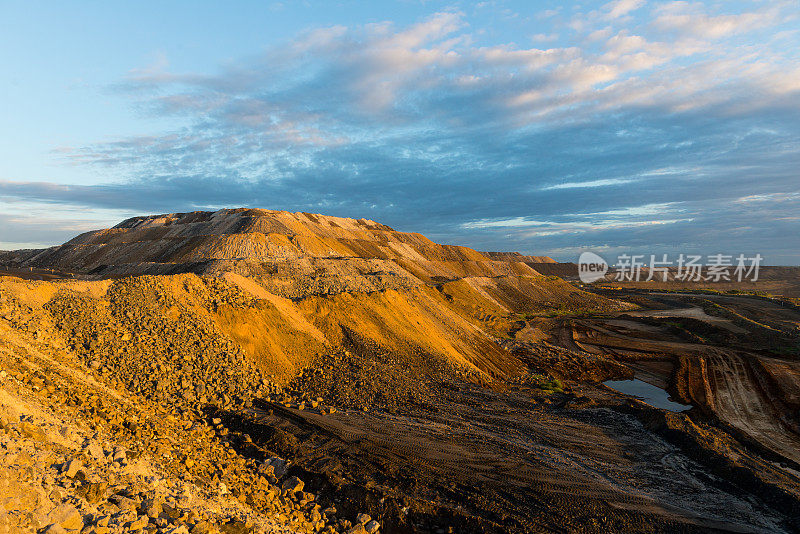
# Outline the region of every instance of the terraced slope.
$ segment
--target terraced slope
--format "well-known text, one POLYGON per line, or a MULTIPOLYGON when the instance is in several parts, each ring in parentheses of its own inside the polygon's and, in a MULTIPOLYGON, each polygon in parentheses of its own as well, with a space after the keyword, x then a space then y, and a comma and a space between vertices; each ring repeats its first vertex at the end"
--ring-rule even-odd
POLYGON ((84 233, 61 246, 48 249, 21 262, 21 267, 42 267, 77 273, 109 274, 170 274, 182 269, 209 269, 227 261, 242 270, 242 262, 256 269, 259 264, 287 266, 294 275, 321 269, 335 271, 334 265, 346 261, 360 277, 371 281, 377 289, 412 286, 420 283, 469 276, 534 276, 538 274, 522 262, 495 261, 467 247, 436 244, 420 234, 398 232, 387 226, 364 219, 357 220, 304 213, 248 209, 136 217, 125 221, 112 228, 84 233))

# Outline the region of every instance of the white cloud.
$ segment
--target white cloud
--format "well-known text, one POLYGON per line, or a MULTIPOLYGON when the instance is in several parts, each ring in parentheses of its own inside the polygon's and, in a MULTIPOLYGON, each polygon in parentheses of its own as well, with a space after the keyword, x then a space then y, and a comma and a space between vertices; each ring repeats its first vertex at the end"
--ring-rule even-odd
POLYGON ((624 16, 640 8, 645 4, 645 0, 615 0, 603 6, 603 10, 607 12, 604 18, 611 19, 616 19, 624 16))
POLYGON ((537 33, 539 34, 534 34, 531 38, 532 41, 537 42, 553 42, 559 39, 559 33, 547 33, 549 34, 541 33, 537 33))
POLYGON ((568 182, 542 187, 541 190, 545 191, 563 189, 570 189, 589 188, 602 187, 612 185, 618 185, 630 183, 634 180, 629 179, 613 178, 593 180, 582 182, 568 182))
MULTIPOLYGON (((654 27, 680 29, 681 37, 667 42, 648 37, 648 21, 614 32, 601 19, 623 17, 645 5, 641 0, 617 0, 582 18, 587 40, 580 46, 525 48, 510 43, 487 46, 473 45, 474 33, 461 12, 440 12, 404 29, 385 21, 356 28, 337 26, 309 31, 287 46, 270 50, 259 64, 234 66, 216 76, 168 73, 166 57, 147 69, 131 73, 132 86, 156 86, 162 94, 152 101, 162 113, 206 114, 238 125, 261 129, 259 136, 291 131, 284 142, 328 146, 348 138, 339 129, 352 129, 354 122, 392 120, 402 122, 434 119, 447 125, 503 120, 513 129, 542 121, 589 118, 598 113, 633 105, 678 111, 723 105, 748 93, 747 103, 737 100, 736 107, 742 110, 769 104, 759 96, 768 93, 790 93, 800 87, 800 71, 777 58, 749 49, 745 54, 734 48, 721 51, 701 35, 700 26, 707 25, 706 37, 775 20, 775 8, 732 15, 708 15, 693 4, 674 2, 654 8, 654 27), (714 54, 698 62, 684 59, 704 54, 714 54), (443 100, 461 103, 454 107, 442 106, 443 100), (603 40, 600 51, 591 44, 603 40), (170 85, 187 89, 169 91, 170 85), (472 114, 464 114, 464 104, 472 114)), ((538 36, 549 41, 555 33, 538 36)))
POLYGON ((656 9, 657 16, 652 23, 655 27, 662 30, 673 31, 703 39, 717 39, 740 33, 749 32, 766 27, 776 22, 781 17, 781 10, 775 6, 768 6, 757 11, 732 14, 709 15, 703 9, 702 4, 692 4, 682 1, 668 3, 656 9))

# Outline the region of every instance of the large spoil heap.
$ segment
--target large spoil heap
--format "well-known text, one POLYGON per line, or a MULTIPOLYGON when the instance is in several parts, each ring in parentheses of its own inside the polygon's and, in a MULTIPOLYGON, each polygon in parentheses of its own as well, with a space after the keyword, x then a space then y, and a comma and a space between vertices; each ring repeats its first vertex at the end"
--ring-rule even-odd
MULTIPOLYGON (((495 344, 491 334, 503 335, 512 316, 560 306, 593 309, 614 306, 610 301, 577 290, 557 278, 543 276, 515 257, 495 260, 467 247, 436 244, 419 234, 398 232, 377 222, 299 213, 248 209, 239 209, 131 218, 110 229, 87 232, 58 247, 26 255, 18 267, 74 273, 85 279, 104 279, 138 275, 189 273, 213 276, 246 307, 228 306, 225 299, 214 301, 206 310, 215 315, 212 325, 232 337, 250 360, 266 362, 270 374, 290 375, 308 363, 312 357, 344 342, 409 356, 431 355, 436 362, 457 365, 472 373, 495 375, 515 374, 521 367, 518 361, 495 344), (303 350, 295 348, 302 338, 303 350)), ((162 286, 168 296, 182 302, 196 298, 188 285, 164 281, 139 283, 162 286)), ((149 290, 140 290, 145 300, 149 290)))
MULTIPOLYGON (((328 269, 343 261, 361 269, 363 277, 372 281, 375 289, 412 286, 420 281, 447 280, 469 276, 534 276, 536 272, 521 261, 495 260, 467 247, 436 244, 420 234, 398 232, 387 226, 365 219, 351 219, 304 213, 250 209, 226 209, 217 211, 170 214, 131 218, 112 228, 84 233, 64 244, 44 251, 24 261, 22 267, 43 267, 70 272, 100 274, 169 274, 190 269, 201 272, 230 265, 235 269, 251 268, 268 270, 281 265, 294 269, 293 275, 304 274, 309 268, 328 269)), ((368 284, 356 289, 368 289, 368 284)))

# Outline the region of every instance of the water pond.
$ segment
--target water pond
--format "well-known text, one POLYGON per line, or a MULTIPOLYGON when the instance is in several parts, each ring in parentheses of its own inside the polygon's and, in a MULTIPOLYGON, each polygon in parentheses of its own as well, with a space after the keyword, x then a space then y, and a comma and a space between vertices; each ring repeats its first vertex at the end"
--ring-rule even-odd
POLYGON ((632 396, 657 408, 665 409, 674 412, 680 412, 688 410, 693 406, 682 404, 672 401, 666 391, 658 387, 638 379, 630 380, 610 380, 603 382, 603 384, 619 392, 632 396))

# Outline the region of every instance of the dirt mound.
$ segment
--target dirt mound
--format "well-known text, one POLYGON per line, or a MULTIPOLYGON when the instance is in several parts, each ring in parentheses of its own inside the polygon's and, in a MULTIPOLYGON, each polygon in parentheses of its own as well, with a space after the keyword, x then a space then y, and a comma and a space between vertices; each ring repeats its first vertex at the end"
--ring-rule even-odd
MULTIPOLYGON (((494 342, 518 315, 553 309, 616 309, 617 303, 579 290, 557 278, 542 276, 525 264, 526 256, 493 259, 466 247, 436 244, 419 234, 398 232, 375 221, 266 210, 237 209, 212 212, 181 213, 131 218, 110 229, 87 232, 58 247, 16 255, 18 269, 48 269, 88 280, 120 279, 128 275, 170 274, 160 278, 143 277, 114 282, 101 297, 77 296, 66 281, 50 290, 60 294, 51 302, 41 303, 56 325, 90 352, 103 345, 125 367, 164 351, 175 359, 187 358, 185 352, 226 354, 228 367, 244 362, 286 381, 318 357, 342 345, 345 331, 384 352, 459 368, 471 374, 490 376, 514 375, 522 370, 521 362, 494 342), (135 342, 119 343, 120 331, 136 337, 135 342), (148 354, 126 352, 126 347, 148 348, 148 354), (197 339, 215 339, 213 346, 197 339), (158 343, 156 339, 173 339, 172 343, 158 343), (80 316, 81 326, 71 323, 80 316)), ((175 387, 167 382, 160 389, 175 387)))
POLYGON ((567 280, 577 280, 579 275, 578 265, 574 263, 529 263, 528 265, 544 275, 549 276, 557 276, 567 280))
MULTIPOLYGON (((514 374, 521 364, 468 321, 452 313, 444 298, 434 288, 404 294, 392 291, 359 295, 341 294, 330 297, 313 296, 296 302, 269 293, 252 281, 233 275, 221 278, 185 274, 166 277, 138 277, 104 281, 25 282, 14 278, 0 278, 0 311, 6 310, 16 327, 26 328, 43 339, 52 339, 75 353, 86 366, 100 370, 133 392, 155 400, 169 397, 186 406, 214 401, 223 406, 244 402, 244 393, 265 377, 284 385, 320 358, 340 353, 343 346, 382 365, 381 376, 414 368, 415 378, 409 383, 423 387, 426 369, 439 366, 475 376, 514 374), (29 316, 24 321, 19 311, 23 306, 29 316)), ((345 380, 343 384, 359 396, 359 385, 345 380)))
POLYGON ((205 262, 246 260, 251 263, 268 263, 266 273, 286 262, 290 272, 301 275, 305 268, 311 272, 330 268, 330 264, 311 261, 317 259, 343 260, 361 258, 358 268, 364 276, 381 277, 388 286, 397 283, 394 278, 407 278, 408 271, 421 280, 470 276, 533 275, 537 274, 521 262, 495 261, 467 247, 436 244, 419 234, 397 232, 385 225, 362 219, 357 220, 304 213, 247 209, 238 209, 135 217, 112 228, 84 233, 61 246, 45 250, 32 256, 21 257, 19 263, 23 267, 43 267, 71 272, 108 275, 155 274, 175 273, 177 265, 192 266, 205 262))
POLYGON ((518 252, 482 252, 480 253, 494 260, 505 261, 531 263, 558 263, 548 256, 539 256, 523 255, 518 252))

